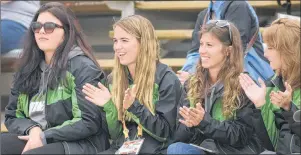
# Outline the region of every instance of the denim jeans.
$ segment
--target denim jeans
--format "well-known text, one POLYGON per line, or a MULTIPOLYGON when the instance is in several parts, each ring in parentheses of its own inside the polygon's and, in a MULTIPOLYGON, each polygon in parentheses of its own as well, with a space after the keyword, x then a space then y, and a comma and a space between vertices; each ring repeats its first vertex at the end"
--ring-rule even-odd
POLYGON ((204 154, 206 153, 202 150, 196 147, 189 144, 184 143, 180 142, 179 142, 172 144, 168 147, 167 152, 167 154, 204 154))
POLYGON ((22 48, 23 45, 22 40, 24 36, 27 31, 27 28, 24 26, 14 21, 8 20, 1 20, 1 55, 6 53, 14 49, 22 48))

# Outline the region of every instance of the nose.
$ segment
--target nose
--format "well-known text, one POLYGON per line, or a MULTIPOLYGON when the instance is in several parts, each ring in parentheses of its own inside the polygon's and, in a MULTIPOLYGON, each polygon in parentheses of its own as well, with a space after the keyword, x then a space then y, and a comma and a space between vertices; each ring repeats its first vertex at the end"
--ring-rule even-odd
POLYGON ((264 57, 268 58, 268 49, 266 48, 264 48, 264 57))
POLYGON ((43 25, 39 32, 39 34, 45 34, 44 26, 43 25))
POLYGON ((267 45, 264 43, 263 42, 264 55, 267 59, 267 51, 268 53, 267 45))
POLYGON ((207 51, 205 47, 204 46, 200 46, 199 49, 199 53, 200 55, 203 54, 207 53, 207 51))
POLYGON ((265 48, 264 53, 264 57, 268 58, 267 57, 267 52, 265 48))

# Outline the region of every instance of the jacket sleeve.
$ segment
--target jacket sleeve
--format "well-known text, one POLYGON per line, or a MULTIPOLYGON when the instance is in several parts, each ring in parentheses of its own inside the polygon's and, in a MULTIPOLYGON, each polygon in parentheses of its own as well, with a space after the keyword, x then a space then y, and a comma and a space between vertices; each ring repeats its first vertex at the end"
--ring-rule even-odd
POLYGON ((14 87, 12 88, 11 89, 11 93, 9 96, 9 100, 8 104, 5 109, 5 125, 10 133, 12 133, 24 135, 28 134, 30 129, 36 126, 40 126, 38 123, 28 118, 28 115, 25 114, 28 113, 27 107, 25 107, 27 101, 28 103, 27 96, 23 94, 22 96, 19 94, 15 87, 14 87))
MULTIPOLYGON (((116 107, 111 98, 104 106, 103 108, 105 112, 105 115, 107 124, 110 137, 113 140, 117 140, 117 139, 122 132, 122 124, 118 119, 118 112, 116 107)), ((107 77, 106 81, 104 82, 105 86, 109 89, 109 91, 111 90, 112 78, 112 74, 109 74, 107 77)))
POLYGON ((99 132, 103 132, 103 126, 103 122, 101 114, 102 109, 87 100, 82 92, 82 86, 87 83, 97 86, 97 83, 101 81, 105 78, 104 72, 99 69, 90 59, 84 56, 76 56, 70 60, 71 69, 71 73, 74 78, 72 84, 72 93, 71 97, 72 105, 72 109, 73 119, 64 122, 61 125, 54 127, 48 129, 43 132, 45 136, 47 143, 59 141, 74 141, 86 138, 99 132))
POLYGON ((249 140, 253 135, 253 129, 252 124, 249 123, 252 122, 253 112, 253 110, 255 107, 251 102, 250 100, 245 100, 244 105, 244 106, 237 110, 236 109, 236 114, 235 118, 229 120, 221 121, 220 121, 213 119, 206 111, 203 119, 200 123, 198 127, 199 130, 207 137, 218 141, 222 143, 228 144, 235 147, 241 147, 246 146, 249 140))
POLYGON ((11 94, 9 96, 9 102, 5 109, 5 125, 10 133, 14 133, 23 135, 28 134, 29 130, 34 127, 39 125, 38 123, 28 118, 28 109, 26 105, 27 105, 28 101, 28 96, 24 94, 20 94, 15 86, 13 81, 11 90, 11 94))
POLYGON ((255 108, 253 112, 254 112, 253 122, 255 131, 260 140, 263 145, 263 147, 267 149, 267 150, 274 151, 275 151, 274 147, 270 139, 266 128, 261 114, 261 110, 255 108))
POLYGON ((243 1, 235 1, 230 5, 228 10, 225 14, 225 19, 223 20, 227 20, 233 23, 237 28, 239 30, 243 46, 244 51, 249 41, 250 35, 254 35, 250 33, 252 23, 253 25, 252 20, 251 15, 250 15, 248 6, 247 2, 243 1))
POLYGON ((118 114, 117 109, 112 100, 109 100, 104 106, 104 110, 106 114, 106 119, 110 136, 110 137, 112 140, 116 140, 122 131, 122 124, 118 119, 118 114))
POLYGON ((292 132, 293 133, 299 136, 300 137, 301 137, 300 128, 301 123, 300 122, 296 122, 293 117, 294 113, 298 111, 299 109, 295 104, 291 103, 291 107, 290 111, 284 111, 283 109, 282 114, 283 118, 288 122, 289 126, 289 127, 292 132))
POLYGON ((192 42, 191 49, 187 52, 186 63, 183 65, 182 70, 184 71, 188 71, 196 64, 198 59, 199 59, 199 52, 198 54, 200 43, 200 38, 199 34, 200 28, 202 25, 203 20, 205 15, 207 11, 207 9, 201 11, 198 15, 192 35, 192 42))
POLYGON ((283 109, 274 112, 275 116, 275 119, 276 127, 280 130, 277 145, 276 152, 282 154, 287 154, 300 153, 300 147, 301 149, 300 142, 300 122, 295 122, 293 119, 293 115, 296 110, 297 110, 297 106, 293 104, 290 105, 292 106, 290 110, 291 111, 284 111, 283 109))
POLYGON ((181 84, 175 74, 171 72, 167 72, 162 79, 159 84, 159 95, 158 100, 155 104, 155 116, 148 110, 146 106, 140 104, 138 100, 135 100, 133 104, 129 107, 127 111, 131 113, 139 119, 139 123, 143 126, 144 131, 150 134, 152 137, 161 142, 167 141, 172 135, 175 129, 176 122, 175 117, 176 119, 176 111, 181 91, 181 84))

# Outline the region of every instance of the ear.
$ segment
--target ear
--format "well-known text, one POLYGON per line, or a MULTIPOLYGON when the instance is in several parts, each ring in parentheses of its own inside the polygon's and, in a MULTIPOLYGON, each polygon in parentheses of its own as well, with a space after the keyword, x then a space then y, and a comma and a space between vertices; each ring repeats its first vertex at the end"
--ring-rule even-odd
POLYGON ((226 56, 229 56, 229 53, 232 52, 233 47, 232 46, 228 46, 226 52, 226 56))

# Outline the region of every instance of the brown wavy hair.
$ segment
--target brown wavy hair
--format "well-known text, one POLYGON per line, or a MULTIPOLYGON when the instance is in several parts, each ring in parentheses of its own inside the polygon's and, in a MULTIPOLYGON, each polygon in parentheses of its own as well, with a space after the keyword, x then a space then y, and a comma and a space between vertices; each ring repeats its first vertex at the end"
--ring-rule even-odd
MULTIPOLYGON (((226 118, 233 116, 235 110, 239 108, 241 104, 239 99, 242 92, 238 77, 243 71, 243 50, 239 31, 233 24, 229 22, 232 35, 232 42, 230 39, 229 30, 228 26, 222 28, 218 26, 217 27, 215 23, 211 23, 204 25, 199 33, 201 38, 204 33, 210 33, 223 43, 223 49, 225 57, 222 67, 218 74, 217 81, 223 82, 224 89, 222 101, 223 115, 226 118), (226 54, 227 50, 229 51, 229 55, 226 54), (232 48, 228 47, 232 46, 232 48)), ((200 58, 197 66, 197 70, 195 75, 190 78, 188 86, 189 86, 188 97, 193 107, 196 103, 200 103, 204 106, 205 91, 206 85, 209 86, 209 80, 205 80, 210 78, 208 69, 202 67, 202 63, 200 58)))
POLYGON ((281 64, 281 69, 278 71, 276 71, 276 74, 281 75, 284 81, 288 82, 291 86, 293 90, 300 88, 300 31, 300 20, 285 18, 281 18, 276 20, 268 27, 264 29, 263 36, 263 40, 268 46, 276 49, 276 51, 280 53, 281 64))
MULTIPOLYGON (((154 114, 153 93, 153 89, 155 81, 156 63, 159 59, 160 52, 160 48, 158 40, 155 34, 155 31, 153 26, 149 20, 139 15, 132 15, 134 16, 125 17, 118 21, 113 25, 113 30, 117 26, 121 28, 136 38, 140 44, 140 48, 137 56, 134 81, 134 84, 136 84, 137 92, 136 97, 141 104, 145 105, 152 114, 154 114)), ((122 106, 124 97, 124 92, 129 86, 126 70, 127 70, 127 66, 121 65, 118 59, 115 55, 114 61, 114 65, 112 73, 113 77, 112 92, 112 99, 118 111, 118 119, 121 120, 123 115, 123 110, 122 106)), ((127 120, 132 119, 127 116, 126 118, 127 120)))

